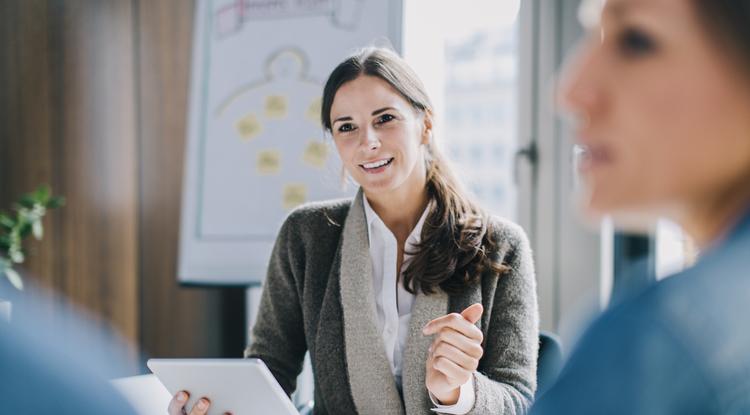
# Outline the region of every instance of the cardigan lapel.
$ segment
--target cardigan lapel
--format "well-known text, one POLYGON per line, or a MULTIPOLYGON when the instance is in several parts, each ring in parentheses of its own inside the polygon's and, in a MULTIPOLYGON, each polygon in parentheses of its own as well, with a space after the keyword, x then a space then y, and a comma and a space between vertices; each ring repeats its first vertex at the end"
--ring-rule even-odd
POLYGON ((437 293, 426 295, 421 292, 417 294, 409 326, 409 332, 404 353, 404 363, 402 376, 404 400, 407 414, 416 414, 429 413, 432 406, 425 384, 426 364, 428 353, 428 349, 432 342, 434 336, 424 336, 421 329, 431 320, 446 314, 448 309, 448 295, 439 288, 437 293))
POLYGON ((371 414, 404 415, 404 409, 390 368, 381 336, 378 332, 375 317, 374 295, 372 291, 372 269, 364 208, 362 200, 362 190, 360 189, 352 204, 344 224, 340 274, 340 285, 343 314, 345 350, 348 376, 353 399, 358 413, 371 414))

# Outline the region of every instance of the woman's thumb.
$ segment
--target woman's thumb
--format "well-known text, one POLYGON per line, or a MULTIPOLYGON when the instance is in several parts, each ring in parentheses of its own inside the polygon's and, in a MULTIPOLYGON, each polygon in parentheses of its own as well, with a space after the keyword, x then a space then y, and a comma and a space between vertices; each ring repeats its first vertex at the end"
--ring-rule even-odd
POLYGON ((483 312, 483 306, 479 303, 475 303, 465 309, 461 312, 461 316, 468 321, 474 325, 481 317, 483 312))

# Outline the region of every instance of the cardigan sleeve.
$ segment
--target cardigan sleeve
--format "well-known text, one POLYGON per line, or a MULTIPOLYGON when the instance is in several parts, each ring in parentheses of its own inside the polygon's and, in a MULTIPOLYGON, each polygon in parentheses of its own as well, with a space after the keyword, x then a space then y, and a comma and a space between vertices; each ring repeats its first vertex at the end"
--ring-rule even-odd
POLYGON ((491 310, 484 340, 484 354, 474 375, 476 396, 474 408, 468 414, 525 414, 531 406, 536 388, 536 371, 538 348, 539 322, 535 277, 531 251, 527 237, 521 228, 514 224, 502 221, 498 235, 501 247, 505 254, 503 263, 508 267, 507 272, 499 275, 493 297, 483 300, 486 309, 491 310))
POLYGON ((300 293, 295 274, 303 272, 297 266, 302 260, 291 245, 299 239, 292 236, 296 228, 293 223, 294 219, 293 214, 284 223, 279 233, 272 252, 264 285, 257 320, 251 333, 251 343, 245 351, 245 358, 259 358, 266 364, 276 379, 289 396, 296 388, 296 381, 302 369, 304 357, 307 347, 304 332, 300 293))

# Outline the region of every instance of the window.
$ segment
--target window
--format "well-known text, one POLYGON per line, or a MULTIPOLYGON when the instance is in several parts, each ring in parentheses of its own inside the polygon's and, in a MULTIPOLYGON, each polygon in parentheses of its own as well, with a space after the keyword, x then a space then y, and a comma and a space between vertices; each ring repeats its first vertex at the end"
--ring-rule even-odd
POLYGON ((436 137, 442 150, 455 167, 464 184, 489 212, 516 220, 516 185, 508 178, 513 176, 512 158, 506 156, 515 152, 517 145, 518 69, 518 28, 519 0, 474 0, 471 6, 456 7, 455 3, 447 0, 404 0, 404 55, 425 83, 436 108, 436 137))

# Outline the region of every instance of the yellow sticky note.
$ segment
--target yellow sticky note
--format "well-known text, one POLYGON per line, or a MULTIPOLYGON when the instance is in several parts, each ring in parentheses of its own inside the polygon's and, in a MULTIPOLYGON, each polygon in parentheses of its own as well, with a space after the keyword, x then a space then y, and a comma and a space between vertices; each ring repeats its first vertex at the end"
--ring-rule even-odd
POLYGON ((259 174, 264 175, 276 174, 280 171, 281 157, 280 152, 276 150, 266 150, 258 153, 256 169, 259 174))
POLYGON ((289 210, 306 202, 307 198, 307 187, 303 184, 288 184, 284 186, 282 197, 283 201, 282 202, 284 209, 289 210))
POLYGON ((312 101, 305 113, 306 118, 317 125, 320 124, 322 108, 322 98, 317 98, 312 101))
POLYGON ((265 102, 265 116, 270 119, 280 119, 286 117, 287 113, 287 108, 288 106, 286 97, 277 95, 271 95, 266 97, 265 102))
POLYGON ((328 154, 328 148, 325 143, 315 140, 311 140, 308 144, 303 155, 303 161, 310 165, 314 167, 321 168, 325 166, 327 160, 328 154))
POLYGON ((237 131, 240 137, 244 140, 249 140, 254 138, 258 136, 262 131, 262 125, 254 114, 249 114, 237 121, 236 126, 237 131))

